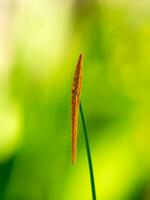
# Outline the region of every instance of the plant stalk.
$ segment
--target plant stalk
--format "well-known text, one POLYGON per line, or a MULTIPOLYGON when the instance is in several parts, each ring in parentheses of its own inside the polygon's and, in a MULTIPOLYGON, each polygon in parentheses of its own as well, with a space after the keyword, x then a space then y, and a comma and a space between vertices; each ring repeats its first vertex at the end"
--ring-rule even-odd
POLYGON ((91 187, 93 200, 96 200, 96 193, 95 186, 94 175, 92 161, 90 147, 88 136, 86 127, 85 120, 82 107, 81 102, 80 103, 80 113, 82 122, 84 135, 86 147, 87 154, 88 160, 89 169, 90 175, 91 187))

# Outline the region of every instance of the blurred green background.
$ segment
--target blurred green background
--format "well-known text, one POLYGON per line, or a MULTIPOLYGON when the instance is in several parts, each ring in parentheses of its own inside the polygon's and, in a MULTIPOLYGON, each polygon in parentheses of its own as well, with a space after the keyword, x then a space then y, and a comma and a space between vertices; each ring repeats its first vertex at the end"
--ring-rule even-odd
POLYGON ((78 152, 77 163, 73 166, 71 162, 71 84, 77 60, 80 53, 84 53, 84 69, 82 93, 82 102, 91 146, 94 169, 97 196, 99 200, 150 200, 150 194, 150 11, 150 0, 108 0, 104 1, 96 0, 15 0, 0 0, 0 200, 92 200, 90 182, 84 138, 80 119, 79 121, 78 152))

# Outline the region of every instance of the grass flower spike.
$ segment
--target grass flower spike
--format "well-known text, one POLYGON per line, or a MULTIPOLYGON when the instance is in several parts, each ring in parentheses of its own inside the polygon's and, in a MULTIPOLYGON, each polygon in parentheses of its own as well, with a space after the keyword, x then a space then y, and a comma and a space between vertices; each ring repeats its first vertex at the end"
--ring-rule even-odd
POLYGON ((79 111, 80 97, 81 91, 82 75, 82 70, 83 72, 82 65, 82 61, 83 57, 81 53, 80 55, 76 66, 74 77, 73 79, 72 90, 72 163, 74 164, 76 160, 77 150, 77 137, 78 119, 79 111))

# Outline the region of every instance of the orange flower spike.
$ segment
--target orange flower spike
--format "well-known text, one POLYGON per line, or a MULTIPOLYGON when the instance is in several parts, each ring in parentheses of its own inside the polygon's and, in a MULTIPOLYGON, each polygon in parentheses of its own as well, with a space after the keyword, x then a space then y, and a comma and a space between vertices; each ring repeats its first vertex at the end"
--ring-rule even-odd
POLYGON ((72 164, 74 164, 76 160, 77 148, 77 137, 78 121, 79 106, 80 102, 81 86, 82 80, 82 70, 83 72, 82 66, 82 62, 83 58, 82 54, 80 54, 76 67, 74 76, 73 80, 72 89, 72 164))

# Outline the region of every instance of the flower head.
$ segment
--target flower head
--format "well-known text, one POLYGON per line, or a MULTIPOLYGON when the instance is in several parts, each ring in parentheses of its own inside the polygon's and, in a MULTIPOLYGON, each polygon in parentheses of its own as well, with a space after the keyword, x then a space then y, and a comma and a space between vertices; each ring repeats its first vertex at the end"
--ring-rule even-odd
POLYGON ((82 65, 82 61, 83 57, 81 53, 80 55, 76 66, 74 77, 73 79, 72 90, 72 163, 74 164, 76 160, 77 148, 77 136, 78 120, 79 107, 80 101, 81 88, 82 78, 82 70, 83 72, 82 65))

